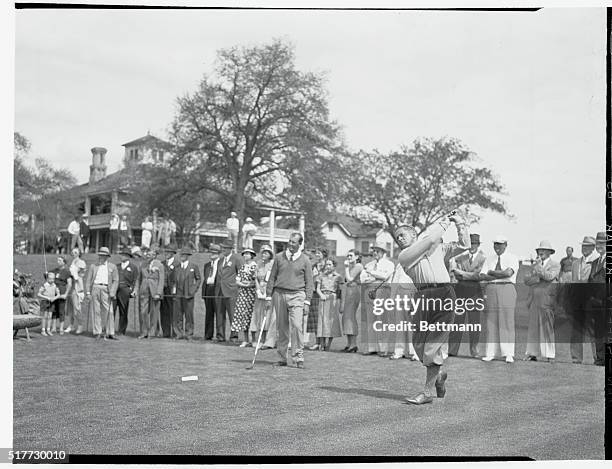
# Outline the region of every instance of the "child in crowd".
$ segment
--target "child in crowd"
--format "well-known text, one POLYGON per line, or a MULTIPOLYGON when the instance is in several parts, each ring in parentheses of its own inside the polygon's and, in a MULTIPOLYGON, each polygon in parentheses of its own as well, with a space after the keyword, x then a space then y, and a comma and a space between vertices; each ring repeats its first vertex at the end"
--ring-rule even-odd
POLYGON ((54 301, 61 296, 59 289, 55 284, 55 273, 49 271, 46 276, 46 282, 39 288, 38 297, 41 300, 40 309, 42 317, 42 328, 41 335, 45 336, 49 335, 50 336, 54 334, 51 331, 51 315, 55 308, 54 301))
POLYGON ((317 338, 320 344, 320 350, 325 351, 329 351, 333 338, 341 336, 341 330, 339 312, 340 300, 340 286, 342 278, 336 271, 336 263, 335 259, 327 259, 324 264, 324 270, 318 277, 316 288, 319 298, 319 303, 317 329, 317 338))

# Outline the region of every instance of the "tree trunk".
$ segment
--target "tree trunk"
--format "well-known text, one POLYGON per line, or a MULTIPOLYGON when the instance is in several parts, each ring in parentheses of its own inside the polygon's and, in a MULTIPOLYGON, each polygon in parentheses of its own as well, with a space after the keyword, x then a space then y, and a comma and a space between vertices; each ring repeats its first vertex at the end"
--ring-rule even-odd
MULTIPOLYGON (((32 254, 34 253, 35 243, 35 215, 31 213, 30 220, 30 232, 29 249, 29 253, 32 254)), ((43 245, 43 253, 45 248, 43 245)))

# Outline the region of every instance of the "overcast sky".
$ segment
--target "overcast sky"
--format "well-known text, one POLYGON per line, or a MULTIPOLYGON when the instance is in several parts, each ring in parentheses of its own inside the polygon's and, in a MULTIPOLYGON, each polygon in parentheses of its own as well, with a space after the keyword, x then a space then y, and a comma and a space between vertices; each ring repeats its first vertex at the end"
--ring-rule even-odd
POLYGON ((44 156, 58 166, 70 168, 81 183, 88 179, 92 146, 106 146, 109 172, 119 169, 125 143, 150 132, 163 138, 175 112, 175 98, 194 89, 203 73, 210 71, 218 48, 265 43, 279 36, 295 44, 297 66, 303 70, 327 72, 332 117, 342 124, 346 141, 351 148, 391 150, 420 136, 459 138, 499 175, 508 192, 507 205, 515 220, 487 214, 473 231, 480 232, 485 250, 491 251, 491 239, 500 232, 510 237, 509 251, 528 257, 541 239, 549 239, 560 254, 569 243, 578 251, 582 236, 605 230, 605 9, 546 9, 536 13, 504 12, 215 11, 23 10, 16 11, 15 128, 32 141, 32 156, 44 156))

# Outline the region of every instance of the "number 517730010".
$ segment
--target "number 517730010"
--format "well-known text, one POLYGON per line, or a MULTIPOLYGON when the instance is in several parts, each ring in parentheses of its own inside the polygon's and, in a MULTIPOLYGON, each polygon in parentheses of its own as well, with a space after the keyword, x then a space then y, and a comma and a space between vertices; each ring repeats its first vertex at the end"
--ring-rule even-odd
POLYGON ((48 450, 8 450, 8 459, 12 461, 43 460, 50 462, 60 461, 64 462, 67 458, 66 451, 48 450))

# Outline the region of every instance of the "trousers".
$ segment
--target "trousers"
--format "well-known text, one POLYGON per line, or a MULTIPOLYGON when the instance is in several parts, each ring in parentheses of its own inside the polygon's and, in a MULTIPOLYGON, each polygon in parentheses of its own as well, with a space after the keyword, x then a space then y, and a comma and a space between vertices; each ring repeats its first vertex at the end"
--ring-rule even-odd
POLYGON ((114 335, 114 317, 111 313, 111 305, 109 292, 107 286, 102 286, 94 285, 92 289, 91 296, 92 296, 90 306, 92 308, 93 316, 93 335, 99 335, 103 333, 103 331, 108 335, 114 335))
POLYGON ((304 362, 303 351, 303 321, 304 303, 306 296, 305 291, 297 291, 293 292, 285 291, 274 291, 273 296, 273 301, 276 314, 276 319, 278 336, 277 349, 282 361, 287 361, 289 338, 291 336, 292 357, 295 362, 304 362))
POLYGON ((488 283, 485 290, 486 296, 485 300, 486 332, 486 347, 485 354, 487 357, 514 356, 515 348, 515 319, 516 293, 515 285, 511 283, 488 283))

